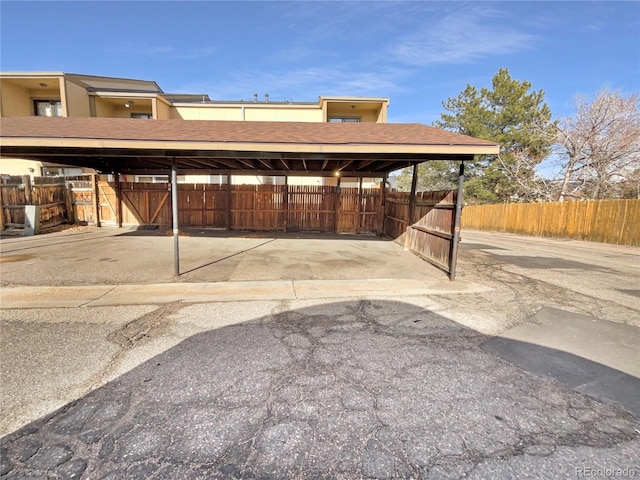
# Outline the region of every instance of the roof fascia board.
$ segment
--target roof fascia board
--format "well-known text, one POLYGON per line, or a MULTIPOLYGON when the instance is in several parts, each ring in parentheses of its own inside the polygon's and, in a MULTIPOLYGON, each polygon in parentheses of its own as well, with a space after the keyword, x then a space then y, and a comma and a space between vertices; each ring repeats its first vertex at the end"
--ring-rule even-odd
POLYGON ((133 97, 138 98, 154 98, 162 94, 158 92, 145 92, 141 91, 119 90, 115 91, 105 90, 98 91, 93 91, 89 92, 89 95, 104 98, 129 98, 133 97))
POLYGON ((374 102, 378 103, 383 102, 388 102, 390 98, 384 97, 352 97, 344 96, 346 97, 338 96, 323 96, 319 97, 321 101, 352 103, 369 103, 374 102))
POLYGON ((318 104, 314 102, 291 102, 271 101, 267 102, 261 101, 262 102, 240 101, 230 102, 224 101, 212 101, 210 100, 203 103, 180 102, 180 101, 173 102, 174 105, 179 106, 196 106, 200 108, 207 107, 211 108, 212 106, 221 107, 236 107, 243 106, 253 108, 271 108, 275 107, 291 109, 292 108, 301 108, 318 107, 318 104))
POLYGON ((0 72, 0 78, 28 78, 51 77, 62 77, 66 75, 62 72, 0 72))
POLYGON ((160 150, 243 151, 256 151, 280 153, 288 152, 297 153, 349 153, 422 154, 491 155, 499 154, 499 145, 418 145, 394 144, 312 144, 288 143, 207 142, 159 141, 124 140, 112 139, 86 139, 66 138, 0 137, 0 146, 29 147, 44 147, 103 148, 120 148, 160 150))

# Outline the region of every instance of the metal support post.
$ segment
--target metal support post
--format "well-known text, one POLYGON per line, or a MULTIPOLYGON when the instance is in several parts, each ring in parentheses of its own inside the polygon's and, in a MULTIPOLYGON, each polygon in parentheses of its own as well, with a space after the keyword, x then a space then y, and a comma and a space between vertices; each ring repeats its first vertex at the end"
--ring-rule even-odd
POLYGON ((179 235, 178 212, 177 178, 177 166, 175 158, 173 160, 171 174, 171 192, 172 214, 173 239, 174 241, 174 274, 179 277, 180 274, 179 259, 179 235))
POLYGON ((461 160, 460 165, 457 194, 454 225, 454 232, 452 241, 449 276, 451 281, 455 280, 458 249, 460 238, 460 231, 462 210, 463 194, 464 172, 464 162, 461 160))
POLYGON ((412 177, 412 181, 409 202, 410 202, 409 207, 409 211, 408 226, 413 225, 414 221, 415 210, 416 202, 416 194, 418 178, 418 164, 414 164, 413 168, 412 177))

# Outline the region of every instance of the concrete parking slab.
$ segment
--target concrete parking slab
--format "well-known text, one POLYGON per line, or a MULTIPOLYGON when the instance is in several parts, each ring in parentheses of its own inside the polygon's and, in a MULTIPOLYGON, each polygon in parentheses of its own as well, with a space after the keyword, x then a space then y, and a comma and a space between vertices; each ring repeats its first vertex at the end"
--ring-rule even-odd
POLYGON ((190 283, 310 280, 409 279, 426 281, 448 278, 444 272, 404 250, 399 244, 373 236, 339 235, 316 233, 287 233, 225 232, 205 230, 189 230, 180 236, 180 278, 174 276, 173 239, 166 230, 97 229, 85 228, 78 231, 73 229, 35 237, 1 238, 0 243, 2 274, 0 281, 2 285, 52 286, 190 283))

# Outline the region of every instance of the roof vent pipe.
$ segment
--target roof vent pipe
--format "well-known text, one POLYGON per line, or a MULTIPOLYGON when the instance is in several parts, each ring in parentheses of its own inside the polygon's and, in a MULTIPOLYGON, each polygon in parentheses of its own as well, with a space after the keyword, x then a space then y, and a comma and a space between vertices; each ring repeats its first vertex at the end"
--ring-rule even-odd
POLYGON ((268 103, 269 101, 269 94, 267 93, 266 92, 264 96, 265 100, 265 103, 268 103))
POLYGON ((255 93, 253 95, 253 101, 256 102, 258 101, 258 95, 259 94, 255 93))

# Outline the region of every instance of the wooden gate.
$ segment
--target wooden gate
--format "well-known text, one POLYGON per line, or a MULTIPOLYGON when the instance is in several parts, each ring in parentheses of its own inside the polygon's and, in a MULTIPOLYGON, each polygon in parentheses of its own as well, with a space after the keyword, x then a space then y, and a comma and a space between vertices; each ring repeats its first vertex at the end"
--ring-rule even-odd
MULTIPOLYGON (((170 226, 172 220, 170 196, 170 184, 166 183, 143 183, 123 182, 120 184, 121 212, 122 219, 120 224, 127 225, 151 225, 170 226)), ((116 185, 112 184, 104 191, 109 195, 104 197, 109 203, 109 209, 108 214, 114 213, 118 216, 117 207, 110 203, 111 199, 111 193, 115 194, 116 185)))
POLYGON ((118 215, 117 211, 118 205, 117 187, 114 183, 103 181, 97 181, 98 203, 98 216, 100 225, 114 227, 118 225, 118 215))
POLYGON ((72 214, 69 221, 81 225, 95 225, 96 221, 94 208, 95 200, 95 179, 93 175, 81 175, 83 176, 67 177, 65 180, 70 207, 72 214))
POLYGON ((409 193, 399 192, 388 192, 385 202, 384 233, 405 246, 408 250, 450 273, 451 269, 455 223, 455 210, 457 195, 457 191, 438 191, 434 192, 418 192, 415 196, 415 200, 412 205, 409 193))

